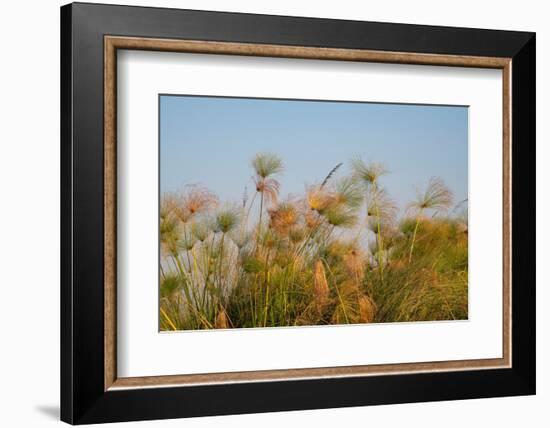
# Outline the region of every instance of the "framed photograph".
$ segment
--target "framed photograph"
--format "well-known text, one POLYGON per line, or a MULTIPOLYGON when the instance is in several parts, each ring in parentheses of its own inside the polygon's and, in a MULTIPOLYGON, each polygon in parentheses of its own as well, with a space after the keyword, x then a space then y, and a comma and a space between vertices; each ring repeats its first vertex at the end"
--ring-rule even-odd
POLYGON ((61 190, 62 194, 61 371, 61 419, 75 424, 535 394, 535 37, 533 33, 75 3, 61 7, 61 190))

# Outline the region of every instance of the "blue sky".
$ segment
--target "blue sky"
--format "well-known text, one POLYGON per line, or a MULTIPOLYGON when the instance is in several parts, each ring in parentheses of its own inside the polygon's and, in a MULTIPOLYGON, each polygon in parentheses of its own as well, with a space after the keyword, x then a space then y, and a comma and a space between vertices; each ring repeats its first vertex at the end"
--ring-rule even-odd
POLYGON ((280 178, 282 199, 289 194, 302 194, 306 185, 320 182, 337 163, 344 162, 344 166, 337 172, 340 177, 349 172, 349 160, 358 155, 365 160, 383 163, 390 172, 380 180, 401 208, 415 197, 415 188, 424 186, 432 175, 441 177, 454 193, 456 203, 467 198, 468 178, 468 107, 336 102, 182 96, 162 95, 160 99, 160 166, 161 192, 181 190, 185 184, 202 184, 218 195, 222 201, 241 201, 245 185, 252 195, 250 162, 255 153, 268 151, 278 154, 284 162, 285 170, 280 178))

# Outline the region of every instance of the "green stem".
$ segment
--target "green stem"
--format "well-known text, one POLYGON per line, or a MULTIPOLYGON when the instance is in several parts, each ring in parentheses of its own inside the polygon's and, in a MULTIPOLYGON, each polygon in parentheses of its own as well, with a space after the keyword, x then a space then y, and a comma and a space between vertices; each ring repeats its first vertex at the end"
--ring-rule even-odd
POLYGON ((190 272, 192 271, 191 262, 189 254, 189 250, 187 248, 188 241, 187 228, 185 223, 183 226, 184 232, 184 236, 186 247, 185 249, 188 266, 190 272))
POLYGON ((222 232, 222 235, 220 243, 220 250, 219 259, 220 257, 218 272, 218 292, 220 297, 221 297, 222 289, 222 285, 221 283, 223 278, 222 277, 222 265, 223 259, 224 243, 225 233, 222 232))
POLYGON ((419 225, 420 219, 422 213, 422 209, 417 216, 416 221, 415 227, 414 229, 413 236, 409 253, 409 257, 408 261, 410 265, 412 258, 412 256, 413 252, 416 238, 419 225))
POLYGON ((336 291, 344 316, 347 325, 348 323, 349 325, 349 320, 344 302, 339 290, 337 282, 334 277, 334 275, 328 263, 323 258, 323 263, 326 267, 333 281, 332 282, 336 291))
POLYGON ((243 218, 242 223, 242 233, 244 234, 246 231, 248 225, 248 221, 250 214, 251 211, 254 204, 255 200, 257 196, 257 192, 256 192, 253 197, 247 210, 246 209, 246 213, 243 218))
POLYGON ((187 274, 178 257, 171 256, 174 262, 177 266, 180 272, 180 276, 184 277, 183 278, 183 288, 184 292, 187 302, 188 307, 192 308, 193 307, 190 292, 188 286, 188 279, 186 278, 187 274))
POLYGON ((261 232, 262 220, 263 206, 264 196, 263 192, 261 193, 260 204, 259 220, 258 227, 258 236, 256 242, 256 246, 261 238, 261 232))
POLYGON ((266 327, 267 323, 267 318, 269 302, 269 287, 266 287, 265 308, 264 306, 264 316, 263 327, 266 327))
MULTIPOLYGON (((381 276, 383 271, 383 266, 382 259, 384 252, 382 239, 381 234, 381 225, 380 212, 378 203, 378 199, 375 197, 374 200, 376 214, 377 222, 377 231, 378 253, 378 263, 381 276)), ((376 183, 374 183, 374 193, 376 196, 376 189, 377 191, 376 183)))
POLYGON ((268 279, 269 265, 270 251, 268 248, 266 252, 265 264, 264 279, 264 283, 267 288, 268 285, 268 279))

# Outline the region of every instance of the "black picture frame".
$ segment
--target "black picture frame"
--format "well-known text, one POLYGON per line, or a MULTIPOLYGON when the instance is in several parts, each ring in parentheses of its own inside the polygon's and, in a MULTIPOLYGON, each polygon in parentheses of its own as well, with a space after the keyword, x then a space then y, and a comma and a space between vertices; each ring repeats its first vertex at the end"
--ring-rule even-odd
POLYGON ((76 3, 61 7, 61 420, 73 424, 78 424, 339 407, 535 394, 535 100, 535 33, 275 16, 76 3), (334 378, 104 391, 104 232, 104 162, 103 139, 104 35, 109 35, 358 49, 436 54, 505 57, 512 59, 512 368, 334 378))

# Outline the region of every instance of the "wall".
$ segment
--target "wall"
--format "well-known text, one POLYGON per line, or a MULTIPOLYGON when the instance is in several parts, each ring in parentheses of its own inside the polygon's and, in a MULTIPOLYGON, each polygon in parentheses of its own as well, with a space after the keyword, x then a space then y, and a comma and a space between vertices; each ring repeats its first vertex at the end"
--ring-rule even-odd
MULTIPOLYGON (((0 129, 0 205, 0 324, 3 336, 0 369, 3 426, 40 427, 58 424, 59 262, 59 7, 63 2, 55 0, 29 1, 3 3, 0 24, 2 35, 2 61, 0 87, 1 124, 0 129)), ((508 398, 300 412, 208 418, 180 421, 151 422, 149 426, 221 427, 284 426, 388 426, 457 427, 490 425, 499 427, 542 426, 549 418, 544 406, 550 404, 550 370, 547 364, 549 353, 549 314, 544 312, 550 293, 544 286, 550 280, 547 260, 550 255, 544 240, 550 239, 549 224, 543 220, 550 217, 548 194, 544 187, 550 178, 550 159, 548 118, 549 70, 550 32, 543 2, 534 0, 514 1, 482 1, 464 0, 460 2, 418 1, 355 2, 351 0, 329 1, 301 1, 283 0, 258 2, 242 0, 149 1, 126 1, 131 4, 350 19, 537 31, 538 77, 538 209, 538 396, 532 397, 508 398)))

